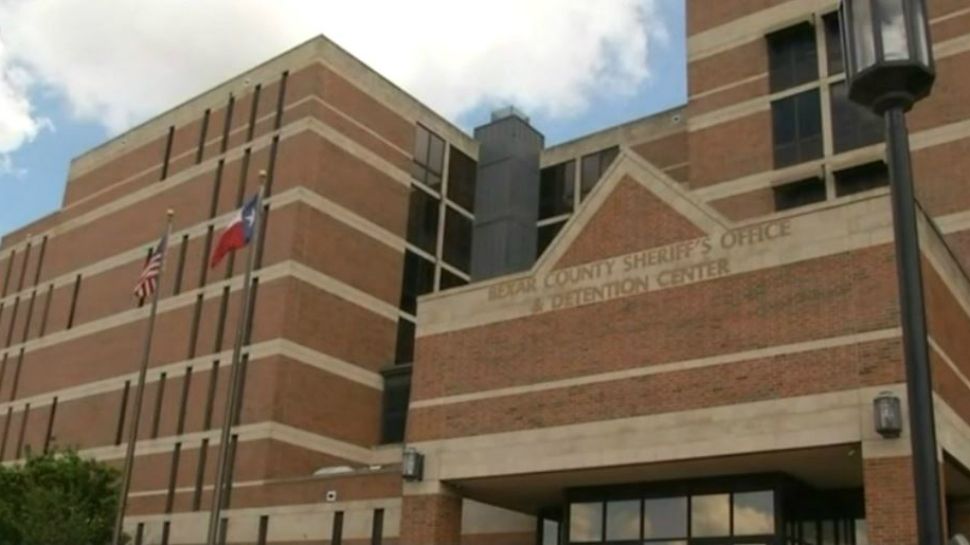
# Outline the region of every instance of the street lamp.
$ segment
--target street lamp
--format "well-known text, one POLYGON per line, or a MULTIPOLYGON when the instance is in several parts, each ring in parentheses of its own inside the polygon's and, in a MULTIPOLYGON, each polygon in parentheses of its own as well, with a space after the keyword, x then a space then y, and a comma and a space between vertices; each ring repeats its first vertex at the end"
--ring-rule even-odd
POLYGON ((935 71, 924 0, 842 0, 843 47, 850 99, 885 117, 887 132, 887 158, 889 164, 902 330, 907 382, 918 533, 918 544, 923 545, 943 545, 942 513, 926 323, 914 191, 905 113, 919 100, 928 95, 935 79, 935 71))

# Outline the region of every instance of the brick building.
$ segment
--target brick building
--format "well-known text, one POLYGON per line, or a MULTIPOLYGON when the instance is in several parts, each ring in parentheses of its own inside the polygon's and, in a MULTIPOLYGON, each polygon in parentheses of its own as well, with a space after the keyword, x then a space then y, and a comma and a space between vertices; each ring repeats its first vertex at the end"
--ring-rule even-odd
MULTIPOLYGON (((264 250, 259 258, 252 336, 247 346, 244 403, 230 443, 232 484, 223 539, 228 543, 401 543, 407 545, 574 543, 891 545, 916 543, 908 434, 885 440, 873 429, 872 400, 884 391, 906 399, 881 122, 846 101, 832 0, 688 0, 689 95, 687 105, 546 149, 541 133, 516 111, 504 111, 468 136, 324 38, 316 38, 98 147, 73 161, 62 209, 4 237, 0 257, 0 456, 6 463, 52 445, 75 445, 88 455, 120 464, 147 308, 129 294, 168 207, 176 210, 126 524, 137 544, 203 543, 241 288, 241 257, 208 271, 204 265, 215 236, 266 169, 271 180, 264 250), (404 443, 426 456, 423 480, 403 483, 400 468, 404 443)), ((917 189, 922 204, 921 235, 942 478, 950 533, 970 532, 970 280, 970 195, 963 173, 970 164, 970 7, 965 0, 932 0, 929 5, 939 79, 933 94, 909 115, 917 189)))

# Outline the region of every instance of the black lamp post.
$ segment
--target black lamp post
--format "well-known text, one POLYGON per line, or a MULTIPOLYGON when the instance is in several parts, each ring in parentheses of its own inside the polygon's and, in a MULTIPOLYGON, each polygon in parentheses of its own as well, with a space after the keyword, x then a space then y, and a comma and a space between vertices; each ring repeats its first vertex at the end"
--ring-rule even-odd
POLYGON ((940 545, 944 543, 940 487, 932 392, 914 190, 905 113, 919 100, 928 95, 935 79, 935 72, 924 0, 842 0, 843 45, 850 99, 884 116, 886 120, 896 254, 910 422, 919 545, 940 545))

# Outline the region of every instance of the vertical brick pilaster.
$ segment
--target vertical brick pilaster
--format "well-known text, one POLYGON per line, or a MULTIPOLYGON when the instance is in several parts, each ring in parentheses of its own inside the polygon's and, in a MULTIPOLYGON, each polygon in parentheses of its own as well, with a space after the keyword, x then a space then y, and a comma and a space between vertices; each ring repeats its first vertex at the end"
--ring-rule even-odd
POLYGON ((459 545, 461 534, 462 500, 459 496, 448 494, 431 494, 427 495, 405 496, 402 501, 402 511, 400 525, 400 545, 459 545))
POLYGON ((881 545, 917 545, 916 510, 911 458, 907 455, 902 457, 870 458, 863 460, 866 517, 870 543, 881 545))

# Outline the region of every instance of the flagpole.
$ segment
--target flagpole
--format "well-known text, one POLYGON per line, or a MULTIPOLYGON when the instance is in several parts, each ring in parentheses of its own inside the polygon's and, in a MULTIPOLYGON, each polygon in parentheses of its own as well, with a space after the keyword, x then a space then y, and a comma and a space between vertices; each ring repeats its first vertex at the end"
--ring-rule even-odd
POLYGON ((242 305, 238 322, 230 367, 229 390, 222 426, 219 447, 219 457, 217 463, 208 530, 207 545, 216 545, 221 525, 221 515, 224 505, 227 491, 231 484, 229 480, 229 463, 231 430, 241 402, 240 391, 243 378, 241 367, 241 352, 249 330, 251 307, 251 291, 252 275, 260 245, 263 220, 263 202, 267 176, 267 171, 261 170, 259 174, 260 182, 255 209, 255 220, 243 282, 242 296, 242 305))
POLYGON ((153 293, 149 314, 146 336, 139 373, 134 404, 134 409, 128 435, 122 482, 119 492, 119 501, 113 534, 112 545, 123 545, 123 523, 126 510, 126 504, 130 488, 139 423, 149 362, 162 278, 172 227, 173 210, 169 209, 167 213, 166 224, 163 239, 166 247, 162 249, 156 286, 153 293))

